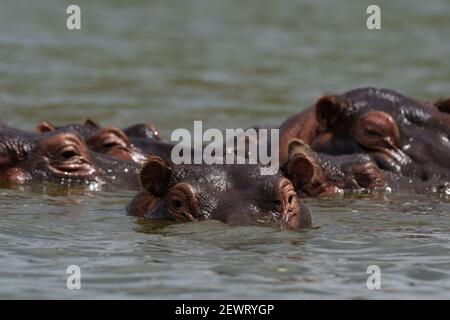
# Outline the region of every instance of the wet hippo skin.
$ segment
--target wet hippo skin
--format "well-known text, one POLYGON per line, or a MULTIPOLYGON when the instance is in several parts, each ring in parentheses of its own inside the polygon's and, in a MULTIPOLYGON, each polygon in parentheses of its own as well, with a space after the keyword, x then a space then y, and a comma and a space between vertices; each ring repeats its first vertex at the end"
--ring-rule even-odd
POLYGON ((423 181, 432 180, 448 181, 450 177, 450 125, 449 104, 448 100, 442 100, 435 103, 422 102, 402 95, 392 90, 372 88, 362 88, 352 90, 340 95, 327 95, 319 98, 313 106, 288 120, 281 127, 280 144, 285 147, 291 138, 299 138, 311 146, 312 150, 331 155, 340 155, 362 153, 370 155, 380 169, 396 173, 406 177, 416 178, 423 181), (308 123, 302 130, 302 123, 308 123))
POLYGON ((221 221, 228 224, 242 225, 255 224, 281 226, 288 229, 296 230, 311 227, 311 218, 309 210, 301 203, 290 180, 281 174, 262 176, 258 165, 174 165, 156 156, 152 156, 142 170, 140 177, 143 189, 136 195, 127 208, 128 214, 151 219, 166 219, 176 221, 198 221, 212 219, 221 221))
POLYGON ((153 125, 149 124, 137 124, 122 130, 116 127, 103 127, 99 124, 91 119, 87 119, 84 124, 71 124, 57 127, 47 121, 43 121, 38 124, 37 129, 38 133, 57 131, 76 131, 82 136, 89 148, 93 151, 100 153, 109 155, 120 159, 133 161, 140 164, 144 163, 147 157, 149 149, 158 151, 158 146, 164 143, 159 143, 160 139, 159 133, 153 125))
POLYGON ((286 153, 287 153, 286 159, 282 165, 282 170, 286 176, 295 182, 294 186, 301 195, 314 197, 334 195, 349 191, 355 191, 379 189, 385 186, 383 174, 371 157, 365 154, 334 156, 315 152, 305 143, 299 139, 292 139, 287 147, 286 153))
POLYGON ((281 169, 285 175, 295 182, 295 187, 300 196, 313 197, 322 197, 340 195, 346 193, 378 191, 387 192, 397 191, 423 193, 448 193, 450 189, 450 182, 440 179, 429 179, 425 181, 414 177, 406 177, 401 174, 381 169, 369 155, 364 153, 358 153, 338 156, 325 154, 313 151, 307 144, 298 139, 291 139, 287 152, 288 156, 281 169))
POLYGON ((102 185, 108 184, 135 189, 139 186, 138 176, 139 166, 133 162, 118 159, 91 151, 78 133, 70 130, 48 132, 40 134, 27 132, 9 127, 5 125, 0 125, 0 182, 22 183, 29 181, 50 181, 63 183, 87 185, 94 183, 102 185))

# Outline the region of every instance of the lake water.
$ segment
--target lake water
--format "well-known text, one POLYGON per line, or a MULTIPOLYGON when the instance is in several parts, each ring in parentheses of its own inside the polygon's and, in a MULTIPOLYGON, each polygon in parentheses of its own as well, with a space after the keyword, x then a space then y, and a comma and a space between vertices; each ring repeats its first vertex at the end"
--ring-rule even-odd
MULTIPOLYGON (((66 8, 72 1, 48 0, 3 0, 0 9, 0 101, 1 119, 10 125, 32 130, 41 119, 59 124, 80 121, 89 116, 105 124, 124 126, 145 120, 154 121, 167 141, 172 130, 181 127, 192 129, 194 120, 203 120, 205 127, 236 128, 252 125, 278 125, 287 117, 310 105, 321 93, 345 91, 355 87, 370 85, 391 88, 414 97, 433 100, 450 95, 450 2, 443 0, 419 1, 377 1, 382 10, 382 30, 369 32, 365 26, 369 1, 291 1, 131 0, 78 0, 82 13, 82 31, 66 30, 66 8)), ((230 227, 218 222, 154 225, 125 215, 124 208, 133 195, 130 191, 91 192, 61 189, 50 185, 34 185, 26 188, 0 189, 0 298, 195 298, 263 298, 272 299, 337 298, 450 298, 450 198, 442 195, 392 194, 355 195, 338 198, 304 200, 313 212, 314 224, 319 228, 299 233, 259 227, 230 227), (80 266, 82 274, 82 290, 68 290, 66 268, 73 264, 80 266), (368 290, 366 270, 372 264, 381 268, 381 290, 368 290)))

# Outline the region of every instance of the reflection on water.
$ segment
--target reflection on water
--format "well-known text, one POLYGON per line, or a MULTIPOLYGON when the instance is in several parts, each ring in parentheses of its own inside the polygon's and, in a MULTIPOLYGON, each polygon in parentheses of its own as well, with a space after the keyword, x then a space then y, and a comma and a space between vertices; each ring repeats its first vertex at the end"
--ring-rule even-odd
MULTIPOLYGON (((365 85, 388 87, 418 98, 435 99, 449 95, 450 72, 448 62, 450 43, 448 38, 450 3, 444 0, 421 2, 379 1, 382 11, 382 31, 365 30, 366 2, 357 0, 342 2, 289 0, 280 2, 243 1, 77 0, 82 9, 82 32, 65 30, 65 2, 57 0, 28 1, 13 0, 2 3, 0 13, 0 107, 2 120, 24 129, 33 129, 41 119, 59 124, 80 121, 89 115, 103 123, 123 126, 145 120, 154 121, 166 139, 174 128, 191 128, 193 120, 203 120, 206 127, 234 128, 252 125, 277 125, 288 116, 307 106, 322 92, 338 92, 365 85)), ((133 193, 120 191, 93 192, 57 186, 35 184, 28 187, 0 188, 0 298, 9 298, 299 298, 449 298, 450 282, 450 207, 448 195, 391 194, 357 195, 341 198, 304 200, 313 212, 314 224, 320 228, 299 233, 259 227, 230 227, 217 222, 159 225, 125 216, 124 208, 133 193), (66 290, 66 267, 72 264, 80 265, 82 272, 82 291, 66 290), (377 264, 382 270, 382 291, 366 289, 367 266, 377 264)))

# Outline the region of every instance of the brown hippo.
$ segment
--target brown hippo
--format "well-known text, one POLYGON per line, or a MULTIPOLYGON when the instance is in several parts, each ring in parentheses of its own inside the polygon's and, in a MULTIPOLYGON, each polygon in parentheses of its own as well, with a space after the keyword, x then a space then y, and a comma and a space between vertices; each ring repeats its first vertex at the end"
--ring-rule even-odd
POLYGON ((165 159, 170 160, 172 149, 174 145, 170 143, 162 142, 160 135, 154 125, 150 124, 136 124, 122 130, 115 127, 101 127, 101 125, 91 119, 87 119, 84 124, 70 124, 65 126, 57 127, 46 121, 42 121, 37 127, 37 132, 41 133, 44 132, 73 130, 79 133, 85 140, 91 150, 125 160, 131 160, 139 164, 143 164, 149 155, 156 155, 165 159))
POLYGON ((230 224, 248 225, 247 224, 277 225, 294 230, 306 228, 311 226, 311 219, 309 210, 301 203, 290 180, 283 176, 280 172, 274 175, 261 175, 259 165, 175 165, 157 156, 150 156, 140 175, 143 190, 136 195, 127 208, 128 214, 151 219, 165 219, 177 221, 197 221, 211 219, 217 220, 230 224))
POLYGON ((354 192, 379 190, 391 192, 394 191, 405 191, 421 193, 427 193, 450 194, 450 182, 439 179, 430 179, 426 181, 412 177, 406 177, 398 173, 393 172, 380 169, 373 159, 367 154, 360 153, 336 156, 315 152, 306 144, 302 141, 298 139, 292 139, 288 147, 288 156, 286 161, 282 165, 282 170, 286 176, 290 178, 295 184, 295 188, 300 196, 321 197, 326 196, 341 195, 345 192, 354 192))
POLYGON ((448 181, 450 177, 450 127, 449 100, 443 100, 435 104, 418 101, 404 96, 392 90, 371 88, 362 88, 349 91, 341 95, 327 95, 318 99, 314 106, 299 114, 289 119, 281 126, 280 143, 285 148, 290 138, 300 138, 310 145, 314 151, 334 155, 365 153, 371 156, 379 168, 405 176, 424 180, 435 180, 448 181))
POLYGON ((93 151, 100 153, 109 155, 120 159, 133 161, 137 163, 144 164, 146 157, 146 152, 135 146, 132 141, 134 140, 141 144, 150 141, 148 144, 156 143, 160 140, 159 133, 153 125, 145 124, 138 124, 122 130, 115 127, 103 127, 91 119, 87 119, 84 124, 71 124, 59 127, 56 127, 49 122, 43 121, 37 125, 37 132, 42 133, 42 132, 63 131, 72 130, 78 132, 84 139, 89 148, 93 151))
POLYGON ((125 161, 90 151, 84 141, 77 132, 68 130, 49 132, 38 134, 11 128, 5 125, 0 125, 0 181, 4 183, 23 183, 27 181, 51 181, 69 184, 96 185, 109 185, 124 186, 135 189, 139 186, 138 176, 139 172, 139 166, 131 161, 125 161))
POLYGON ((282 165, 282 170, 286 176, 292 180, 296 189, 300 194, 313 197, 340 194, 347 191, 357 191, 378 189, 385 187, 384 178, 382 171, 370 157, 366 154, 345 155, 339 156, 332 156, 315 152, 305 143, 298 139, 292 139, 287 148, 287 155, 286 160, 282 165))

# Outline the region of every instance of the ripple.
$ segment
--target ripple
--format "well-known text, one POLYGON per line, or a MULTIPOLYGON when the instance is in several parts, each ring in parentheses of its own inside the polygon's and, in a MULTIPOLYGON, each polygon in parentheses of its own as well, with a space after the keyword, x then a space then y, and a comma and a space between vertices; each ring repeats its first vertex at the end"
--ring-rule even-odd
MULTIPOLYGON (((450 12, 449 1, 443 0, 398 4, 393 2, 383 4, 391 14, 383 16, 382 32, 368 32, 364 26, 365 8, 356 0, 330 5, 330 1, 284 1, 276 5, 252 1, 151 1, 92 1, 80 6, 88 18, 82 32, 67 32, 63 22, 65 4, 58 0, 18 1, 3 3, 0 18, 0 98, 3 120, 13 126, 34 131, 37 121, 48 120, 57 123, 79 122, 88 116, 108 125, 126 125, 147 120, 156 123, 166 140, 174 128, 191 128, 193 120, 203 120, 208 127, 237 128, 252 125, 277 125, 287 117, 306 107, 324 92, 337 92, 364 85, 390 87, 417 98, 434 100, 448 95, 449 20, 444 13, 450 12), (390 52, 388 58, 379 52, 390 52)), ((449 298, 450 201, 447 195, 387 194, 354 195, 333 199, 305 199, 306 205, 312 209, 314 224, 320 228, 299 233, 259 227, 232 227, 216 222, 177 224, 151 224, 125 215, 124 208, 133 193, 118 190, 90 191, 36 185, 0 190, 0 298, 147 298, 174 299, 267 298, 271 299, 324 298, 384 299, 389 298, 449 298), (82 271, 82 291, 70 291, 65 288, 66 269, 69 264, 78 264, 82 271), (382 274, 382 291, 367 290, 367 266, 379 264, 382 274)))

